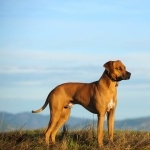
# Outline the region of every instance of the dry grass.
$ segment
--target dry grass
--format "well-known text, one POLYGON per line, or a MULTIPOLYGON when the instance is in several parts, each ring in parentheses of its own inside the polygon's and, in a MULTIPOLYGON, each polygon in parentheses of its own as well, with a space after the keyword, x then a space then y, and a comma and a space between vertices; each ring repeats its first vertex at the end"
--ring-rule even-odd
MULTIPOLYGON (((43 150, 47 149, 44 138, 43 130, 34 130, 32 131, 18 131, 6 133, 0 133, 0 150, 43 150)), ((61 150, 96 150, 98 149, 96 132, 89 128, 85 128, 85 129, 78 131, 72 131, 68 132, 64 135, 60 132, 57 136, 57 144, 50 149, 61 150)), ((104 149, 107 150, 149 150, 150 148, 150 134, 149 132, 145 132, 125 131, 115 131, 114 137, 114 141, 115 145, 111 144, 108 139, 107 132, 104 132, 105 136, 104 137, 104 149)))

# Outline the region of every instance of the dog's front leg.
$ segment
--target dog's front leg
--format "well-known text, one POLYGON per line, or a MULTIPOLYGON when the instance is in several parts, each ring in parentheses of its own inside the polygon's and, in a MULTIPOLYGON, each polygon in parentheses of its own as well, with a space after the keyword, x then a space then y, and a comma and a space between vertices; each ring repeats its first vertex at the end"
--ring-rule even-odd
POLYGON ((103 128, 104 122, 105 114, 98 114, 98 124, 97 129, 98 127, 97 131, 98 129, 98 143, 99 147, 103 147, 103 128))
POLYGON ((116 110, 112 109, 108 112, 107 113, 107 120, 108 132, 110 141, 113 142, 114 126, 114 115, 115 111, 116 110))

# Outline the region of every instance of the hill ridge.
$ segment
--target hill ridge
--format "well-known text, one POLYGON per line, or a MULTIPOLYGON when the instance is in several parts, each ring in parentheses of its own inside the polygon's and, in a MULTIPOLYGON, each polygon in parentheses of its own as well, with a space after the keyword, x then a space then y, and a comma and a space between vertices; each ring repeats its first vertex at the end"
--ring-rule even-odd
MULTIPOLYGON (((25 112, 14 114, 7 112, 0 112, 0 132, 10 131, 15 130, 20 130, 18 129, 26 130, 41 129, 46 127, 49 121, 49 115, 37 114, 33 114, 29 112, 25 112)), ((120 120, 115 120, 115 129, 118 130, 135 130, 150 131, 150 117, 141 117, 139 118, 128 119, 120 120)), ((97 123, 97 119, 93 121, 92 119, 82 118, 75 117, 71 116, 67 122, 68 128, 72 130, 73 129, 81 129, 87 126, 93 126, 93 123, 95 128, 96 128, 97 123)), ((105 129, 106 127, 106 120, 105 122, 105 129)))

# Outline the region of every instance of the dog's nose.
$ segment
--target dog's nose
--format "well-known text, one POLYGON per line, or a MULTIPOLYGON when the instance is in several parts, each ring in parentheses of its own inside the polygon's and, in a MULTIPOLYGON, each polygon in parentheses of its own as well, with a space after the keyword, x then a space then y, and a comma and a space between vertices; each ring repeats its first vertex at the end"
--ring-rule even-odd
POLYGON ((131 73, 129 72, 127 72, 129 79, 131 77, 131 73))

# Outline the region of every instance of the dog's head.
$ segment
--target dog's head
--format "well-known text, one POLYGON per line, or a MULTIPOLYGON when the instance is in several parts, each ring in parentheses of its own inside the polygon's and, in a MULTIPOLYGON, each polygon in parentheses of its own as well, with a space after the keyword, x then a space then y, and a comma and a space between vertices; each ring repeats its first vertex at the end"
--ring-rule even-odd
POLYGON ((106 70, 107 71, 105 71, 108 76, 111 80, 116 81, 126 80, 130 79, 131 73, 126 70, 126 68, 123 63, 119 60, 115 61, 110 61, 104 64, 104 66, 106 70))

